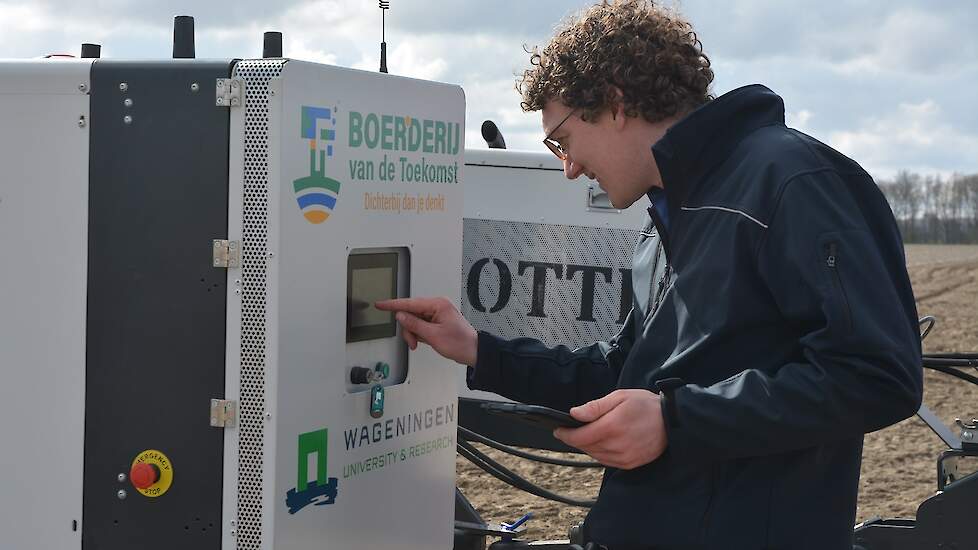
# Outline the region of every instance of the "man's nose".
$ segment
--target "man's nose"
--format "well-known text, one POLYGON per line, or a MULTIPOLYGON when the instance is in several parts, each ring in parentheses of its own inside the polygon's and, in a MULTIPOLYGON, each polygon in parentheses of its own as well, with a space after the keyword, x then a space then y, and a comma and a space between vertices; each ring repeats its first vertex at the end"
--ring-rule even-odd
POLYGON ((583 173, 584 169, 580 164, 576 163, 569 157, 563 160, 563 165, 564 171, 566 178, 570 179, 574 179, 578 177, 583 173))

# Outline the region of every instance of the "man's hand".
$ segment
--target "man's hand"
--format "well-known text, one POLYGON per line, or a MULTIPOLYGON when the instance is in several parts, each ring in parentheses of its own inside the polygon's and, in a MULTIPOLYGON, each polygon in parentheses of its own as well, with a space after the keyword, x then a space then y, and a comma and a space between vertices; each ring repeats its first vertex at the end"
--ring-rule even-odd
POLYGON ((663 453, 668 444, 659 396, 651 391, 640 389, 622 389, 613 392, 604 397, 571 409, 570 414, 575 418, 588 424, 579 428, 557 428, 554 433, 555 437, 568 445, 580 449, 604 465, 627 470, 633 469, 653 461, 663 453))
POLYGON ((442 356, 468 366, 474 366, 477 359, 478 337, 477 332, 447 298, 406 298, 381 301, 374 304, 377 309, 396 312, 395 318, 402 325, 402 335, 411 350, 416 349, 418 342, 426 343, 442 356))

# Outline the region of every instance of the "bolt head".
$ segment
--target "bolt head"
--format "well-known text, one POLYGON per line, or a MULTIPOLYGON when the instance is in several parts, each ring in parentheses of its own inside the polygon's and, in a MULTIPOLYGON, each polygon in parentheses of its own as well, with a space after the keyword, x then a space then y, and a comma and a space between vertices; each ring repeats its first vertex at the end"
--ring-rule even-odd
POLYGON ((119 84, 119 90, 124 92, 128 90, 128 84, 124 82, 123 82, 119 84))
POLYGON ((234 294, 236 295, 240 295, 241 293, 241 289, 234 289, 234 294))
POLYGON ((223 105, 224 103, 224 102, 223 98, 218 98, 217 100, 217 104, 219 105, 223 105))
POLYGON ((125 482, 127 478, 126 474, 124 473, 119 473, 117 476, 118 483, 119 482, 125 482))
POLYGON ((124 123, 127 124, 127 125, 132 123, 132 118, 130 115, 126 115, 123 119, 124 123))
POLYGON ((199 91, 199 84, 195 82, 191 84, 191 89, 194 93, 195 92, 199 91))
POLYGON ((86 92, 88 88, 88 86, 87 85, 83 83, 84 84, 80 84, 79 83, 78 90, 82 92, 86 92))
POLYGON ((85 127, 86 125, 87 124, 84 116, 80 116, 78 122, 78 126, 81 128, 85 127))
POLYGON ((128 98, 127 97, 124 101, 124 106, 126 107, 130 107, 134 104, 133 103, 132 99, 128 98))
POLYGON ((117 495, 118 499, 122 500, 126 498, 127 494, 125 490, 119 490, 117 493, 117 495))

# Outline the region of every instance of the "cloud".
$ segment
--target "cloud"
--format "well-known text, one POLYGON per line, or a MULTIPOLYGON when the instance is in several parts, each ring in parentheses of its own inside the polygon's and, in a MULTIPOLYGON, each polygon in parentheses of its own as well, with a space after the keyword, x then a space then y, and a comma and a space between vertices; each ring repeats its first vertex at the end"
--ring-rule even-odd
POLYGON ((918 103, 901 103, 896 110, 880 116, 868 117, 862 121, 857 129, 832 132, 829 137, 829 144, 859 162, 876 178, 891 179, 897 171, 904 169, 921 173, 939 173, 946 176, 954 172, 978 172, 978 136, 964 132, 951 121, 938 103, 931 98, 918 103))
MULTIPOLYGON (((974 142, 978 133, 978 114, 973 97, 978 81, 978 14, 971 0, 947 0, 935 5, 921 0, 860 0, 814 3, 804 0, 743 0, 721 3, 705 0, 665 0, 691 20, 714 64, 716 95, 755 81, 766 84, 785 99, 787 123, 824 141, 838 145, 870 169, 883 174, 901 167, 944 172, 976 170, 974 142), (912 120, 916 133, 937 132, 930 145, 901 129, 912 120)), ((0 19, 6 23, 0 38, 0 56, 33 57, 54 52, 77 52, 82 41, 102 43, 104 58, 164 58, 170 56, 173 15, 195 15, 197 55, 210 58, 244 58, 261 56, 263 30, 283 31, 285 56, 375 71, 379 65, 380 15, 375 1, 287 0, 273 3, 244 0, 229 4, 192 1, 98 0, 93 4, 62 0, 0 1, 0 19)), ((528 66, 523 46, 544 45, 564 16, 594 3, 590 0, 499 1, 492 3, 394 0, 386 16, 390 73, 461 84, 467 97, 467 147, 486 147, 478 131, 484 119, 495 120, 510 147, 542 151, 539 113, 522 113, 513 77, 528 66)))

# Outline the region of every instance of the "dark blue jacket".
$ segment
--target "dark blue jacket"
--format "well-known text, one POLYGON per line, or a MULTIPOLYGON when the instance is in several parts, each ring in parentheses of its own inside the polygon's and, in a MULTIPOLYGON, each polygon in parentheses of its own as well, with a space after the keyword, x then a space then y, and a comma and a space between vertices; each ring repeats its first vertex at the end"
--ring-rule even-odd
POLYGON ((869 175, 851 160, 813 138, 785 126, 782 98, 757 84, 726 93, 683 118, 652 148, 667 194, 669 228, 663 227, 653 208, 634 255, 634 307, 620 334, 611 341, 572 351, 565 347, 547 348, 532 339, 503 340, 480 332, 477 365, 469 371, 469 387, 497 392, 512 399, 566 410, 620 388, 642 388, 661 392, 669 446, 659 459, 630 471, 607 468, 597 502, 584 523, 589 538, 612 548, 851 549, 863 436, 914 414, 922 397, 921 353, 915 305, 898 228, 886 201, 869 175))

